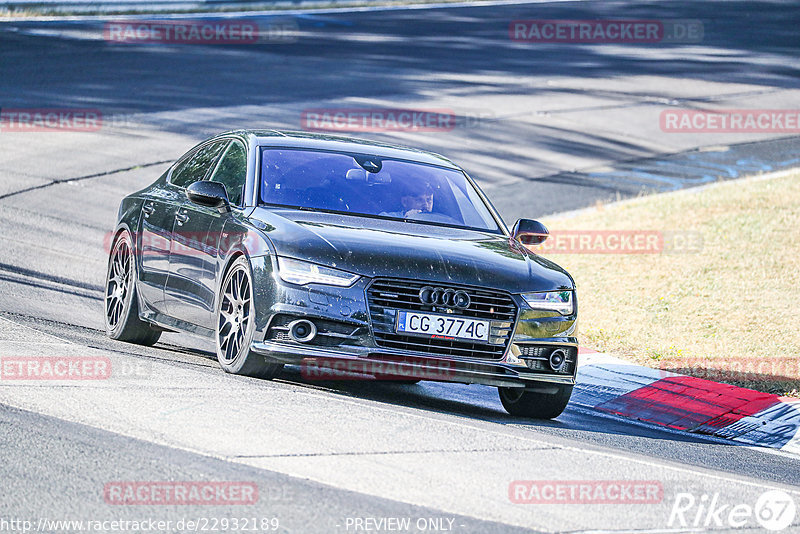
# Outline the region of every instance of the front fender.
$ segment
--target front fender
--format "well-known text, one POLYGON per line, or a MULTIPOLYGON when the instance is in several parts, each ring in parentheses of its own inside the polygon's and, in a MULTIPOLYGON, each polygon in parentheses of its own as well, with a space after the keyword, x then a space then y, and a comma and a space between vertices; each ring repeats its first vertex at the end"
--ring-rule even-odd
MULTIPOLYGON (((259 229, 251 226, 245 222, 232 218, 225 223, 220 241, 216 299, 219 300, 220 288, 224 277, 233 261, 240 256, 244 256, 250 264, 254 293, 254 308, 256 320, 256 329, 257 335, 264 331, 271 312, 271 308, 276 299, 276 287, 273 260, 275 249, 270 239, 259 229)), ((215 310, 219 303, 215 302, 215 310)))

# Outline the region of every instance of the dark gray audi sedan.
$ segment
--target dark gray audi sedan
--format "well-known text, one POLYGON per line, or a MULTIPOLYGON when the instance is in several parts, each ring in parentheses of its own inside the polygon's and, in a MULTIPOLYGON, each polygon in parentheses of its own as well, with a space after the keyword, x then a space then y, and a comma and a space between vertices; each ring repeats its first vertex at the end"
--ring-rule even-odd
POLYGON ((554 418, 565 409, 573 388, 577 367, 577 305, 574 282, 566 271, 528 249, 547 239, 547 229, 537 221, 522 219, 510 231, 482 192, 464 171, 442 156, 414 149, 349 138, 270 130, 227 132, 193 147, 150 186, 123 199, 111 243, 105 298, 106 329, 111 338, 152 346, 164 331, 200 334, 214 340, 219 363, 226 372, 272 379, 286 364, 300 365, 305 378, 332 380, 357 378, 413 382, 432 380, 497 386, 503 406, 510 414, 541 418, 554 418))

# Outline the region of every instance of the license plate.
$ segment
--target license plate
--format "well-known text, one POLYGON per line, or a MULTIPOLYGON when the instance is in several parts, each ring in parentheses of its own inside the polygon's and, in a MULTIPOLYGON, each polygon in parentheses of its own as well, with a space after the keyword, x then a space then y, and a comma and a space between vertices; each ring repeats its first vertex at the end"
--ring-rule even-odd
POLYGON ((456 316, 422 313, 406 311, 398 311, 396 330, 397 333, 415 334, 476 341, 489 341, 489 321, 456 316))

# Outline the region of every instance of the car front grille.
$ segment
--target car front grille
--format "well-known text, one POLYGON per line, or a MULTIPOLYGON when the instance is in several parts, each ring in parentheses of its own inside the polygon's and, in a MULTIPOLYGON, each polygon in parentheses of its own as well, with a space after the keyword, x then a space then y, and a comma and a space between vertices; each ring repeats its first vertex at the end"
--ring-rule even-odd
POLYGON ((509 343, 517 313, 517 307, 509 294, 495 290, 435 282, 423 282, 395 279, 375 279, 367 291, 369 308, 376 344, 380 347, 439 355, 498 360, 502 358, 509 343), (467 309, 453 311, 453 315, 490 320, 490 333, 489 342, 446 339, 403 334, 395 332, 397 310, 417 311, 435 313, 448 313, 445 308, 423 304, 419 298, 419 291, 426 286, 449 288, 466 291, 470 297, 471 303, 467 309))

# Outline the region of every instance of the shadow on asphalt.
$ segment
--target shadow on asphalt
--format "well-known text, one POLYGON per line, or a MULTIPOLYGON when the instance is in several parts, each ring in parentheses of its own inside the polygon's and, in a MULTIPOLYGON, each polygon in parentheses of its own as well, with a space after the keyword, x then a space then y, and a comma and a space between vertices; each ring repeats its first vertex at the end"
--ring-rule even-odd
MULTIPOLYGON (((458 416, 501 424, 510 424, 529 427, 533 429, 576 430, 623 436, 637 435, 641 437, 655 437, 677 442, 711 442, 703 436, 670 432, 609 417, 603 414, 582 415, 592 410, 581 409, 581 415, 575 418, 574 406, 568 406, 566 413, 555 420, 534 420, 510 415, 505 412, 498 399, 496 388, 488 386, 425 382, 414 384, 402 384, 389 381, 311 381, 301 376, 299 367, 286 365, 278 380, 295 385, 317 387, 365 400, 458 416), (609 424, 589 428, 585 423, 589 419, 603 418, 609 424)), ((736 446, 741 444, 714 441, 718 444, 736 446)))
MULTIPOLYGON (((800 23, 800 10, 787 8, 792 2, 774 1, 736 2, 677 2, 661 3, 563 3, 399 11, 303 15, 295 19, 299 29, 297 42, 195 46, 113 43, 98 39, 57 38, 59 29, 87 31, 87 35, 101 36, 104 22, 0 22, 5 59, 0 65, 0 103, 13 105, 82 107, 89 97, 93 106, 139 113, 247 105, 280 104, 314 99, 384 97, 400 93, 406 101, 424 99, 432 87, 427 73, 436 73, 443 86, 449 74, 460 77, 459 86, 474 96, 523 94, 535 98, 540 91, 585 94, 618 100, 631 94, 592 87, 592 80, 605 80, 618 76, 672 76, 707 81, 796 88, 800 72, 796 29, 800 23), (692 60, 680 52, 687 45, 658 43, 632 45, 517 43, 509 38, 508 30, 511 20, 534 19, 697 19, 705 25, 702 42, 692 45, 692 60), (587 81, 585 88, 518 87, 518 76, 580 77, 587 81), (760 61, 758 54, 774 55, 772 62, 760 61), (79 70, 74 69, 74 57, 84 57, 79 70), (470 78, 486 77, 470 87, 470 78)), ((564 139, 564 133, 555 128, 541 141, 560 151, 584 154, 598 146, 564 139)), ((615 159, 614 150, 624 156, 632 148, 622 141, 618 147, 604 146, 602 155, 615 159)), ((493 131, 493 143, 485 146, 503 146, 493 131)), ((266 24, 270 17, 255 17, 266 24)))

